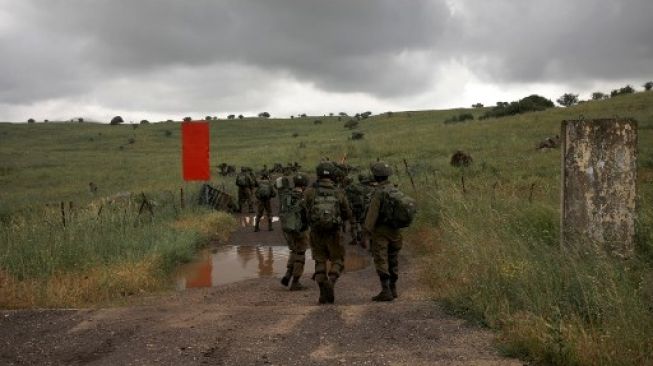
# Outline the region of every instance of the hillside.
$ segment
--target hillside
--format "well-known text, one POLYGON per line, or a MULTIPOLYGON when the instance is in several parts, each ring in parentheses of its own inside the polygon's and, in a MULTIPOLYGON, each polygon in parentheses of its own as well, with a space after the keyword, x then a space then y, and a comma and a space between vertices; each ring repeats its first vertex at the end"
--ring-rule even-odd
MULTIPOLYGON (((653 301, 653 210, 649 204, 653 199, 653 93, 647 92, 505 118, 447 124, 443 120, 467 111, 478 117, 483 111, 471 109, 402 112, 374 116, 361 122, 358 129, 366 134, 364 140, 350 141, 351 132, 335 117, 211 121, 211 158, 213 167, 222 162, 255 167, 296 161, 310 172, 322 156, 340 160, 345 155, 351 164, 363 167, 377 158, 385 159, 399 171, 394 181, 417 198, 421 208, 416 225, 406 232, 407 241, 431 264, 422 279, 431 286, 432 297, 447 305, 450 311, 500 331, 503 352, 545 363, 564 364, 650 364, 653 360, 649 339, 653 339, 653 315, 649 306, 653 301), (534 146, 543 139, 559 134, 561 120, 582 118, 631 117, 639 122, 639 183, 640 209, 637 256, 628 263, 613 260, 600 253, 565 253, 558 247, 560 158, 559 150, 539 151, 534 146), (449 166, 450 155, 460 148, 474 157, 473 165, 463 170, 449 166), (414 192, 404 171, 403 158, 409 163, 418 190, 414 192), (464 175, 465 191, 460 187, 464 175)), ((0 214, 6 226, 18 217, 26 217, 23 228, 39 223, 34 213, 48 203, 72 201, 81 207, 96 199, 89 191, 88 184, 93 181, 99 188, 99 198, 123 191, 146 194, 161 200, 178 195, 180 186, 193 193, 198 185, 181 183, 179 123, 135 125, 51 124, 0 124, 0 214)), ((18 277, 28 279, 30 275, 12 273, 20 259, 11 251, 23 240, 37 250, 39 245, 27 240, 47 232, 26 235, 15 224, 0 244, 0 268, 18 277)), ((176 218, 176 207, 164 204, 165 215, 156 218, 151 230, 163 227, 176 218)), ((213 175, 213 183, 235 192, 232 177, 224 178, 213 175)), ((180 259, 172 256, 169 265, 180 259)))

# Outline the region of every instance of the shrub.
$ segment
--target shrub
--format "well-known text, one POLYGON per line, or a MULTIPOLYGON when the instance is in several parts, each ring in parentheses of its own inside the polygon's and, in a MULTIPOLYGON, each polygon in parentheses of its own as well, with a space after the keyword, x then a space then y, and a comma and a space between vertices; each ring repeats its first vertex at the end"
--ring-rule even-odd
POLYGON ((258 114, 258 117, 261 118, 269 118, 270 116, 271 115, 267 112, 262 112, 258 114))
POLYGON ((188 116, 186 117, 184 117, 183 120, 184 122, 188 122, 192 121, 192 118, 188 116))
POLYGON ((470 113, 462 113, 460 114, 452 117, 445 120, 444 123, 447 124, 463 122, 467 120, 474 120, 474 116, 470 113))
POLYGON ((211 121, 213 118, 210 116, 205 116, 205 121, 211 121))
POLYGON ((84 118, 78 118, 77 121, 79 123, 83 123, 84 122, 84 118))
POLYGON ((244 117, 241 113, 238 117, 238 119, 241 119, 241 121, 244 117))
POLYGON ((626 85, 626 86, 619 89, 615 89, 611 91, 611 97, 619 96, 622 95, 631 94, 635 92, 634 88, 629 85, 626 85))
POLYGON ((598 100, 607 99, 609 96, 599 91, 592 93, 592 95, 591 99, 594 100, 598 100))
POLYGON ((649 81, 647 82, 643 85, 645 90, 646 91, 650 91, 653 87, 653 81, 649 81))
POLYGON ((339 112, 338 115, 342 117, 344 117, 348 116, 346 112, 339 112))
POLYGON ((136 142, 134 138, 129 138, 128 141, 129 144, 134 144, 136 142))
POLYGON ((141 120, 140 123, 141 124, 147 124, 151 123, 149 121, 144 119, 145 120, 141 120))
POLYGON ((322 120, 316 120, 313 122, 316 126, 318 124, 322 124, 322 120))
POLYGON ((535 111, 541 111, 554 106, 553 102, 539 95, 532 95, 521 99, 521 100, 509 103, 505 102, 497 102, 497 106, 486 112, 481 118, 481 119, 502 117, 535 111))
POLYGON ((29 124, 35 123, 35 119, 31 118, 30 117, 27 121, 27 123, 31 123, 29 124))
POLYGON ((578 103, 578 94, 566 93, 556 100, 557 103, 565 107, 569 107, 578 103))
POLYGON ((354 140, 360 140, 364 138, 364 133, 362 132, 358 132, 358 131, 356 132, 352 132, 351 139, 354 140))
POLYGON ((295 138, 299 136, 299 133, 295 132, 292 134, 293 139, 294 138, 295 138))
POLYGON ((233 114, 231 114, 227 116, 227 119, 231 120, 235 119, 235 115, 233 114))
POLYGON ((124 123, 124 121, 122 117, 120 116, 116 116, 112 118, 110 122, 110 125, 116 125, 124 123))
POLYGON ((351 129, 357 128, 359 124, 359 122, 355 120, 351 119, 344 124, 345 129, 346 128, 351 129))
POLYGON ((473 108, 482 108, 485 106, 481 103, 475 103, 477 104, 473 104, 472 107, 473 108))
POLYGON ((46 119, 45 118, 44 123, 49 123, 49 121, 50 120, 46 119))
POLYGON ((165 136, 168 137, 172 136, 172 131, 168 130, 165 130, 165 136))

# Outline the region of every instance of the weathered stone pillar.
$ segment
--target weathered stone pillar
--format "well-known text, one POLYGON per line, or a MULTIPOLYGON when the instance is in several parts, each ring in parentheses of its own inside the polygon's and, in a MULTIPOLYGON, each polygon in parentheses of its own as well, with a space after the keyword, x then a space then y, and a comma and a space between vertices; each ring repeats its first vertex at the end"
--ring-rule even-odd
POLYGON ((561 201, 561 239, 563 247, 575 243, 582 245, 593 245, 604 248, 607 252, 620 257, 629 257, 634 249, 637 176, 637 122, 626 119, 600 119, 596 120, 568 120, 562 122, 562 178, 561 201))

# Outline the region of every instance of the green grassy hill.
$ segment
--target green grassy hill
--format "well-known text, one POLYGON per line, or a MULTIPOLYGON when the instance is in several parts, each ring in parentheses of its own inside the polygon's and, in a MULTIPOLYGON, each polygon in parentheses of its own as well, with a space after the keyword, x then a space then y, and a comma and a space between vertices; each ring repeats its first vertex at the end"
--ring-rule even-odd
MULTIPOLYGON (((450 124, 442 123, 448 118, 467 111, 478 117, 483 110, 464 109, 440 111, 394 112, 392 116, 380 115, 361 121, 357 130, 366 133, 363 141, 350 140, 351 131, 342 126, 348 118, 327 117, 261 120, 257 119, 211 121, 211 158, 213 167, 221 162, 255 167, 297 161, 310 172, 322 156, 338 160, 346 156, 351 164, 364 167, 378 157, 387 161, 399 171, 393 180, 417 198, 421 206, 417 223, 406 232, 410 244, 430 260, 432 270, 424 275, 432 286, 434 298, 442 300, 452 311, 501 330, 501 347, 506 353, 552 364, 651 364, 653 331, 653 210, 650 205, 653 199, 653 93, 647 92, 505 118, 450 124), (535 149, 537 142, 560 133, 561 120, 583 118, 634 117, 639 123, 639 149, 640 215, 637 256, 627 263, 613 260, 601 252, 571 253, 560 250, 558 244, 560 157, 558 149, 544 152, 535 149), (450 155, 460 148, 474 156, 474 165, 463 170, 449 166, 450 155), (403 158, 411 165, 418 191, 413 192, 403 166, 403 158), (462 174, 465 178, 466 192, 461 189, 462 174)), ((130 236, 144 237, 143 231, 170 226, 168 222, 181 219, 173 200, 181 186, 192 192, 197 186, 181 182, 179 123, 134 125, 52 124, 0 124, 0 214, 5 232, 0 243, 0 284, 3 270, 14 285, 35 278, 47 282, 49 278, 125 262, 126 256, 88 253, 92 266, 76 263, 86 259, 71 255, 50 266, 44 248, 50 236, 63 248, 74 243, 78 247, 95 237, 87 235, 88 226, 80 226, 75 240, 55 226, 56 212, 40 213, 46 203, 75 201, 75 206, 84 207, 95 199, 88 190, 89 181, 98 184, 100 197, 126 191, 155 196, 165 214, 142 226, 122 225, 124 234, 112 234, 106 243, 130 236), (32 266, 47 266, 48 271, 33 271, 32 266), (43 258, 36 262, 24 256, 43 258)), ((151 251, 133 249, 128 259, 139 262, 161 249, 152 243, 151 251)), ((234 178, 219 178, 214 169, 213 182, 235 193, 234 178)), ((168 263, 189 257, 173 255, 182 248, 171 244, 168 263)), ((181 239, 167 231, 166 243, 181 239)))

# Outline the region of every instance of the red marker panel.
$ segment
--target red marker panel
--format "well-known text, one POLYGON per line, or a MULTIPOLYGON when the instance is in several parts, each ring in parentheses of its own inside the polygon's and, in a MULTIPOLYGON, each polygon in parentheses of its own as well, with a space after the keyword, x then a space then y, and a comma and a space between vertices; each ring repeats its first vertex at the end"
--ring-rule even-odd
POLYGON ((209 156, 209 124, 205 122, 182 122, 182 153, 183 179, 186 181, 205 181, 210 179, 209 156))

